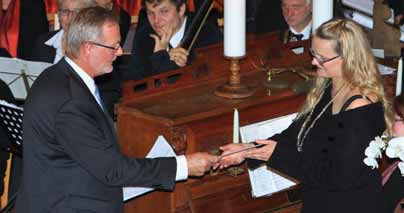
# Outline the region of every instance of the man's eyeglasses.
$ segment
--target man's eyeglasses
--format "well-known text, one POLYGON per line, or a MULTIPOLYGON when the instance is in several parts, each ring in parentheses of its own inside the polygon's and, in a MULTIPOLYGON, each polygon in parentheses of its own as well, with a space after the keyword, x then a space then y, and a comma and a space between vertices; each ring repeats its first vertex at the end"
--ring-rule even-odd
POLYGON ((326 63, 331 61, 339 57, 341 56, 339 55, 335 56, 327 59, 328 58, 324 58, 315 53, 315 52, 311 47, 309 50, 311 56, 316 59, 318 63, 322 66, 326 63))
POLYGON ((79 8, 75 9, 59 9, 57 12, 59 16, 72 16, 78 14, 80 10, 79 8))
POLYGON ((95 42, 89 41, 89 43, 90 43, 97 46, 109 49, 114 51, 118 51, 121 47, 120 44, 117 44, 115 47, 102 44, 95 42))

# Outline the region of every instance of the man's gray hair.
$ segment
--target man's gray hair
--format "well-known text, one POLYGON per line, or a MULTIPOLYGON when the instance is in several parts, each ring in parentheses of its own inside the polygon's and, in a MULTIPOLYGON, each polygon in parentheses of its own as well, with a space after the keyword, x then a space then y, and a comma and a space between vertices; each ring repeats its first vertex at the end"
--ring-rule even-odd
POLYGON ((103 37, 103 27, 106 23, 110 23, 115 24, 119 26, 119 18, 114 11, 110 10, 97 6, 83 9, 79 13, 72 21, 69 27, 66 31, 63 36, 63 46, 65 51, 65 55, 70 58, 74 59, 79 57, 80 50, 83 44, 90 41, 95 42, 99 42, 103 37))
POLYGON ((93 0, 57 0, 57 8, 59 9, 63 9, 63 4, 65 4, 67 2, 78 2, 79 4, 79 8, 86 8, 96 6, 96 2, 93 0))

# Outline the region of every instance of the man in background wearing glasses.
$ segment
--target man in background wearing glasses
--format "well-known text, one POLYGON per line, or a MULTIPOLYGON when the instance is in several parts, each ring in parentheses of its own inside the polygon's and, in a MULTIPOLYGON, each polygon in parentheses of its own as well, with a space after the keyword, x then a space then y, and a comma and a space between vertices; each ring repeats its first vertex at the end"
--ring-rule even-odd
POLYGON ((30 60, 52 63, 57 63, 63 56, 62 47, 61 42, 63 34, 69 25, 71 21, 81 9, 93 6, 95 6, 94 0, 57 0, 57 13, 61 29, 53 31, 40 35, 38 39, 36 40, 32 55, 30 60))

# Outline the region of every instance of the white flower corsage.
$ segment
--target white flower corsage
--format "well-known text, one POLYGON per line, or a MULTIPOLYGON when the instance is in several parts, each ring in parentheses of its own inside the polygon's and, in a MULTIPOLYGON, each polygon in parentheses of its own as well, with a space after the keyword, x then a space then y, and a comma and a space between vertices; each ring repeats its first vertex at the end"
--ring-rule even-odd
POLYGON ((381 158, 382 154, 382 150, 383 152, 386 148, 386 144, 385 142, 386 136, 382 135, 381 137, 379 136, 375 137, 375 139, 370 142, 369 146, 365 149, 365 153, 366 157, 364 160, 364 163, 368 166, 372 167, 372 169, 378 168, 378 163, 376 159, 379 158, 381 158))
POLYGON ((404 137, 397 137, 393 138, 386 143, 387 137, 385 136, 378 137, 380 136, 376 137, 375 138, 375 139, 371 141, 369 145, 365 150, 366 159, 365 157, 364 162, 367 166, 373 167, 371 168, 373 169, 378 168, 378 165, 377 158, 381 158, 382 154, 382 153, 385 149, 386 156, 390 158, 399 158, 401 162, 399 162, 398 167, 399 168, 402 175, 403 177, 404 175, 404 137))

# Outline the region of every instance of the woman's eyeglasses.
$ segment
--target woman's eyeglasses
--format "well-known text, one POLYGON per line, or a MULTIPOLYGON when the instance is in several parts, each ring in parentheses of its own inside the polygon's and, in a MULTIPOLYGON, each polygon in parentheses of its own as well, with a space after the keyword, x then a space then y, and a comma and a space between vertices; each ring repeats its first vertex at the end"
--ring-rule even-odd
POLYGON ((321 56, 320 56, 317 54, 315 52, 311 47, 309 50, 311 56, 316 59, 318 63, 322 66, 326 63, 331 61, 339 57, 341 56, 339 55, 329 58, 325 58, 321 56))

